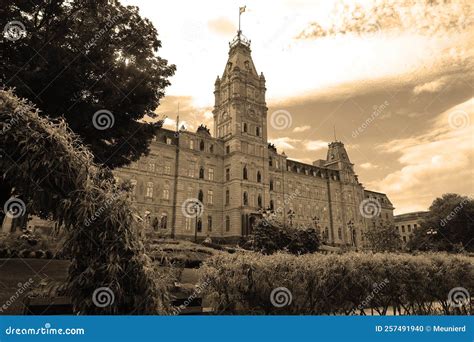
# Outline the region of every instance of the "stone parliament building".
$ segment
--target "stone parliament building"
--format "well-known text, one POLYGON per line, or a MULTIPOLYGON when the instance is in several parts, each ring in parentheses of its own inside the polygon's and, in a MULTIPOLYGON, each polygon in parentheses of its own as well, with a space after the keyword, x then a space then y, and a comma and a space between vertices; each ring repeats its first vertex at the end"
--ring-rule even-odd
POLYGON ((150 147, 150 154, 126 167, 113 171, 117 178, 123 180, 130 180, 133 186, 133 201, 149 228, 162 235, 180 238, 194 238, 203 239, 208 236, 218 241, 235 241, 251 233, 255 220, 263 215, 269 215, 274 219, 293 228, 313 226, 318 229, 326 243, 335 246, 364 246, 363 231, 370 225, 375 225, 379 220, 393 223, 393 207, 385 194, 365 190, 355 173, 343 143, 337 140, 329 144, 326 160, 317 160, 310 165, 289 159, 284 153, 280 153, 267 139, 267 110, 265 98, 266 87, 264 73, 258 74, 251 56, 250 42, 239 32, 229 46, 229 56, 223 74, 215 80, 214 130, 212 135, 207 127, 201 125, 196 131, 159 129, 150 147), (375 200, 380 204, 377 216, 369 218, 362 216, 360 208, 361 202, 367 199, 375 200), (198 199, 203 205, 198 217, 187 214, 183 207, 188 199, 198 199))

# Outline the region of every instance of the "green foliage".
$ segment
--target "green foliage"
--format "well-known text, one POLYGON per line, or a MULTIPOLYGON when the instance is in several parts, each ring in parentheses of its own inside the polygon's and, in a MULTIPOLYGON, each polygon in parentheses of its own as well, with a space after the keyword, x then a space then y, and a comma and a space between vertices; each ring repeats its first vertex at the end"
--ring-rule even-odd
POLYGON ((430 207, 427 215, 421 223, 420 227, 416 229, 411 240, 408 242, 408 248, 412 250, 433 251, 440 251, 459 252, 465 250, 472 252, 474 249, 474 200, 468 197, 455 194, 445 194, 440 198, 435 199, 430 207))
POLYGON ((14 184, 19 193, 25 194, 24 200, 28 211, 50 213, 51 217, 64 227, 66 234, 65 250, 71 257, 68 280, 73 302, 74 312, 82 314, 148 314, 156 312, 163 306, 158 287, 154 279, 153 268, 150 258, 144 253, 144 248, 138 237, 138 223, 134 220, 133 211, 128 193, 119 188, 113 178, 111 172, 94 164, 92 155, 69 129, 64 121, 52 122, 45 118, 39 117, 36 109, 24 100, 20 100, 10 91, 0 90, 0 129, 3 133, 0 137, 1 154, 0 171, 5 178, 14 184), (114 292, 115 300, 113 305, 102 308, 95 307, 92 300, 92 293, 99 287, 108 287, 114 292))
POLYGON ((119 1, 96 0, 58 0, 54 1, 2 1, 0 12, 2 17, 21 22, 25 28, 25 36, 15 41, 10 41, 2 37, 0 76, 4 87, 15 87, 17 96, 29 99, 43 112, 39 115, 47 115, 53 118, 64 118, 72 131, 78 134, 94 155, 95 161, 111 168, 126 164, 146 153, 153 134, 152 126, 137 122, 146 115, 153 115, 176 68, 156 54, 161 45, 156 28, 148 19, 141 17, 137 7, 121 5, 119 1), (102 109, 110 111, 114 116, 114 127, 99 132, 92 123, 93 114, 102 109))
POLYGON ((474 294, 474 263, 472 258, 457 255, 435 254, 413 255, 384 253, 373 254, 365 253, 347 253, 340 255, 325 255, 318 253, 296 256, 282 253, 266 256, 259 253, 248 252, 229 255, 219 255, 212 258, 203 266, 201 283, 209 284, 205 289, 215 311, 221 313, 310 314, 370 314, 373 309, 377 314, 386 315, 391 305, 395 314, 471 314, 472 310, 468 305, 458 309, 448 305, 448 295, 451 289, 462 286, 474 294), (291 292, 292 298, 291 304, 280 308, 272 305, 270 298, 272 291, 279 287, 285 287, 291 292))
POLYGON ((381 223, 376 226, 369 226, 366 232, 364 232, 364 236, 366 239, 370 249, 375 252, 394 252, 402 249, 402 241, 399 233, 395 226, 389 224, 381 223))
POLYGON ((294 229, 281 226, 273 222, 261 220, 256 223, 254 230, 247 243, 246 247, 264 254, 272 254, 278 251, 287 251, 293 254, 301 254, 312 253, 318 250, 319 244, 317 233, 313 228, 301 229, 294 229))

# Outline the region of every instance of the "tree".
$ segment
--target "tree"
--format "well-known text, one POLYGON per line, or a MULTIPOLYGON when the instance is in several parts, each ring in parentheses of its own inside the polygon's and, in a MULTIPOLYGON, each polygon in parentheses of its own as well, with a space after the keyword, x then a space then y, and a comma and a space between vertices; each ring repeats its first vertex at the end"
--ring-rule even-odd
MULTIPOLYGON (((62 226, 66 233, 65 251, 71 258, 68 280, 68 288, 72 299, 74 312, 81 314, 156 314, 163 305, 166 291, 154 276, 154 270, 150 258, 146 256, 142 242, 138 239, 139 224, 134 218, 134 212, 128 192, 115 182, 110 171, 94 163, 91 154, 68 128, 64 121, 53 123, 39 116, 32 105, 18 98, 10 91, 0 90, 0 139, 1 152, 10 158, 0 158, 0 172, 17 185, 19 193, 28 194, 27 209, 35 213, 47 213, 62 226)), ((16 206, 21 207, 21 203, 17 201, 16 206)))
POLYGON ((164 88, 170 84, 168 80, 174 73, 175 67, 156 54, 162 43, 157 37, 157 30, 148 19, 140 17, 137 7, 123 6, 117 1, 97 0, 13 1, 5 0, 0 6, 0 17, 11 19, 1 39, 0 60, 0 79, 4 87, 15 87, 15 92, 19 97, 30 99, 41 111, 41 115, 47 115, 51 118, 64 118, 72 131, 80 136, 83 142, 93 153, 95 162, 113 168, 127 164, 148 152, 148 146, 154 133, 153 126, 139 122, 146 115, 152 116, 164 94, 164 88))
POLYGON ((388 251, 393 252, 401 249, 401 238, 397 229, 392 225, 385 223, 379 223, 378 225, 369 227, 366 232, 363 233, 368 242, 369 248, 376 252, 384 252, 388 251))
POLYGON ((474 200, 468 197, 457 194, 447 193, 440 198, 436 198, 430 206, 428 214, 421 223, 419 228, 415 232, 407 247, 412 250, 456 251, 465 250, 474 251, 474 200))

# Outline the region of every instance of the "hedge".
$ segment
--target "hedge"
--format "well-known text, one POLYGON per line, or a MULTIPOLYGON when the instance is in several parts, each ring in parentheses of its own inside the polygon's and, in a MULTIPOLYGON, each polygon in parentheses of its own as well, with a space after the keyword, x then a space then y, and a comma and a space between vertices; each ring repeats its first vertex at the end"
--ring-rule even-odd
POLYGON ((208 260, 203 266, 201 283, 206 284, 205 292, 215 313, 264 314, 344 314, 348 315, 385 314, 405 315, 418 314, 471 314, 473 308, 469 305, 458 308, 451 306, 448 300, 450 290, 457 287, 462 287, 474 294, 474 260, 466 256, 441 254, 405 255, 390 253, 349 253, 338 255, 309 254, 300 256, 280 253, 268 256, 252 252, 230 255, 218 255, 208 260), (273 290, 281 287, 288 288, 291 298, 290 304, 278 308, 272 304, 270 297, 273 290))

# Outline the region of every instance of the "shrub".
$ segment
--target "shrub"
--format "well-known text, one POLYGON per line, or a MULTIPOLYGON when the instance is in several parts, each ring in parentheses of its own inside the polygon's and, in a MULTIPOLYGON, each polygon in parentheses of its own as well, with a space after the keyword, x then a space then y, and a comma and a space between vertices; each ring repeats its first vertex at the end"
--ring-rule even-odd
POLYGON ((251 252, 228 255, 218 255, 208 260, 202 268, 202 276, 201 283, 207 284, 206 291, 214 311, 219 312, 281 314, 366 314, 373 312, 385 316, 391 306, 393 314, 471 314, 473 309, 465 306, 460 308, 451 307, 448 303, 448 294, 454 287, 464 287, 470 293, 474 293, 474 263, 471 258, 464 256, 426 254, 417 256, 388 253, 348 253, 341 255, 308 254, 301 256, 279 253, 268 256, 251 252), (273 306, 270 298, 272 291, 279 287, 285 287, 291 292, 292 300, 290 304, 281 308, 273 306))
POLYGON ((272 254, 278 251, 287 251, 293 254, 301 254, 312 253, 318 250, 319 246, 319 240, 316 232, 313 228, 301 229, 295 229, 282 226, 272 222, 262 220, 256 223, 253 234, 249 238, 245 245, 249 249, 260 252, 264 254, 272 254))

